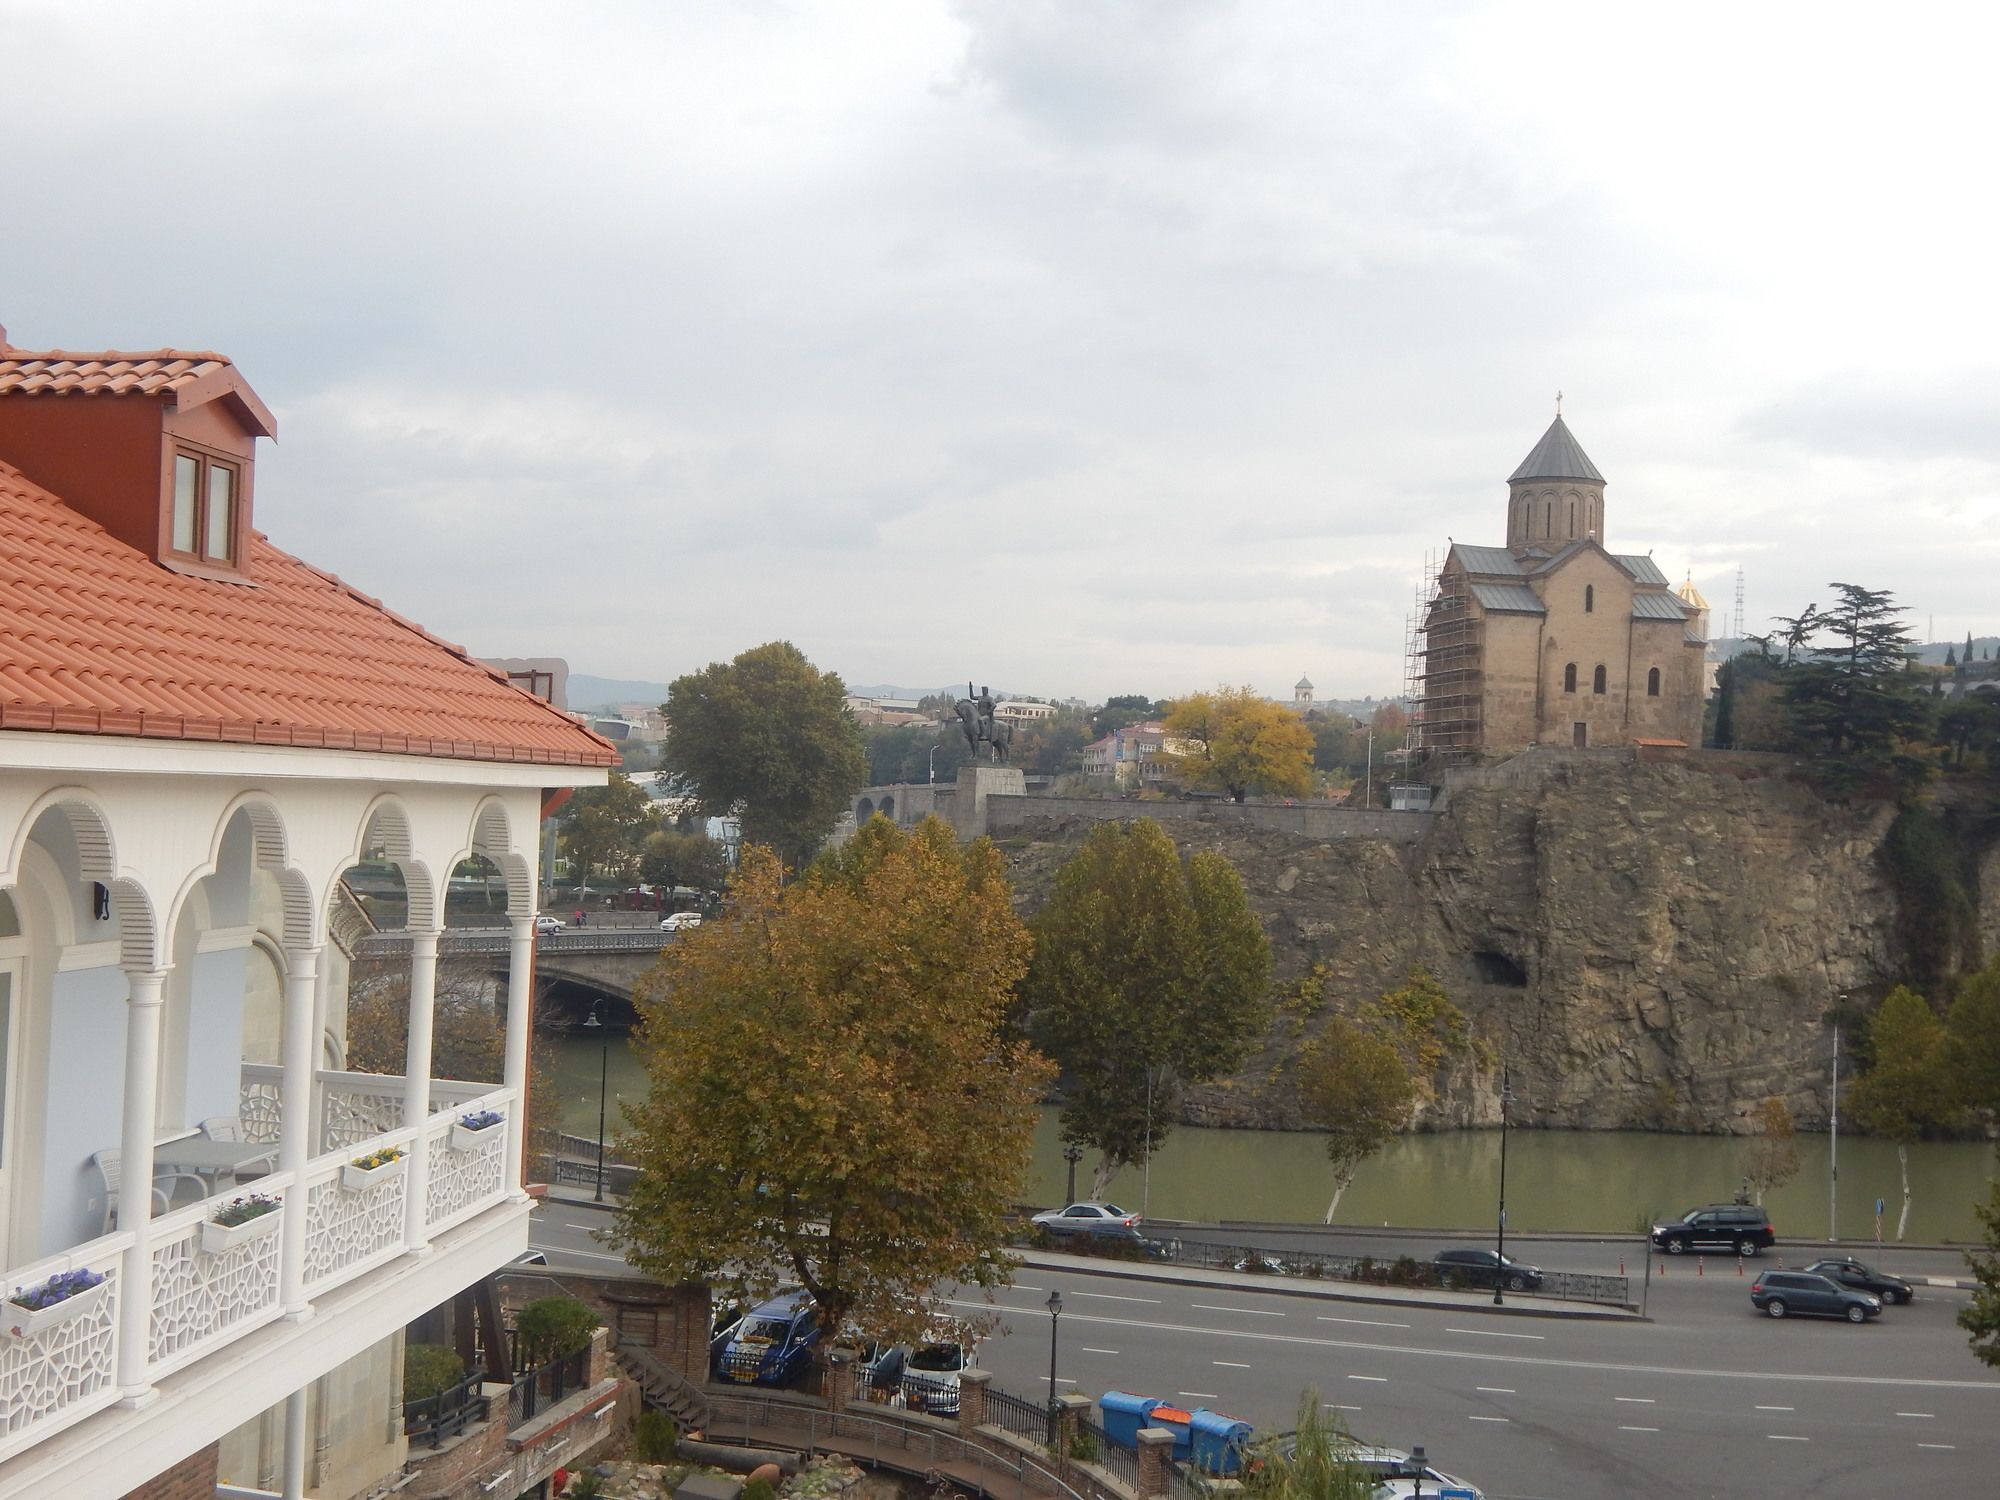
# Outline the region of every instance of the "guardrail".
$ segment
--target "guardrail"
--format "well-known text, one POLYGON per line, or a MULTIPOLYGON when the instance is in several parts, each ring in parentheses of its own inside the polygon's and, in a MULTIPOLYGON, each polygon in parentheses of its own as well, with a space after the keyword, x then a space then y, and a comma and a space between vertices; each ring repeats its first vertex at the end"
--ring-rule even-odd
MULTIPOLYGON (((657 952, 676 941, 678 932, 653 929, 609 928, 583 928, 541 935, 535 940, 538 950, 546 953, 657 952)), ((509 954, 512 934, 506 929, 452 927, 440 933, 439 958, 509 954)), ((407 932, 388 932, 362 937, 355 946, 357 958, 392 958, 411 954, 413 941, 407 932)))

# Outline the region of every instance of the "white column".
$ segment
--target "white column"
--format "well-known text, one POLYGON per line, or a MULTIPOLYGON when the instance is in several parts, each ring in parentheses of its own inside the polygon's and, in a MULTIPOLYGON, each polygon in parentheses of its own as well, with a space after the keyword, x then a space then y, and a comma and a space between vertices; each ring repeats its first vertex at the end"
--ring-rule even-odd
POLYGON ((312 1095, 314 1079, 317 973, 321 948, 287 949, 283 1003, 279 1170, 291 1175, 292 1186, 286 1191, 280 1265, 281 1304, 287 1317, 298 1322, 312 1313, 304 1291, 309 1200, 303 1177, 308 1161, 314 1154, 312 1095))
POLYGON ((134 1234, 134 1244, 125 1252, 118 1288, 118 1331, 117 1378, 125 1404, 141 1404, 153 1398, 147 1375, 152 1294, 151 1233, 153 1161, 157 1122, 157 1095, 164 971, 129 972, 118 1227, 134 1234))
POLYGON ((527 1196, 522 1186, 526 1176, 524 1156, 533 993, 534 930, 532 915, 515 915, 511 920, 505 1056, 502 1084, 514 1091, 514 1103, 509 1107, 507 1155, 510 1197, 523 1202, 527 1196))
POLYGON ((307 1409, 308 1387, 302 1386, 287 1397, 285 1407, 281 1493, 285 1500, 305 1500, 305 1484, 307 1445, 307 1409))
POLYGON ((409 1253, 427 1253, 426 1209, 428 1168, 427 1133, 422 1130, 430 1118, 430 1083, 434 1002, 439 934, 434 931, 413 931, 403 1125, 419 1127, 419 1133, 412 1145, 406 1179, 405 1245, 409 1253))

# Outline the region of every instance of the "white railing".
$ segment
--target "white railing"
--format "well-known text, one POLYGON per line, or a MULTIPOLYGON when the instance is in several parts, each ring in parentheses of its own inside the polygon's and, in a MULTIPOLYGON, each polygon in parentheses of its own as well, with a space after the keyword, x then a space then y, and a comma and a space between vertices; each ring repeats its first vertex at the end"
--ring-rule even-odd
MULTIPOLYGON (((429 1166, 423 1197, 423 1235, 432 1238, 502 1202, 514 1184, 507 1142, 517 1101, 513 1089, 439 1083, 432 1094, 435 1113, 420 1127, 396 1127, 333 1146, 310 1161, 299 1180, 280 1172, 227 1188, 207 1200, 152 1219, 149 1227, 153 1300, 147 1324, 147 1379, 155 1382, 276 1319, 282 1311, 281 1262, 284 1208, 272 1212, 235 1237, 212 1233, 211 1216, 228 1201, 252 1192, 284 1202, 306 1195, 305 1291, 308 1297, 326 1292, 398 1257, 408 1248, 409 1159, 422 1137, 429 1166), (347 1170, 356 1159, 391 1147, 404 1153, 395 1168, 363 1178, 347 1170), (455 1130, 464 1116, 488 1111, 502 1115, 502 1122, 477 1131, 455 1130)), ((54 1318, 30 1322, 22 1309, 0 1303, 0 1460, 117 1401, 118 1315, 122 1259, 135 1237, 122 1230, 6 1273, 0 1296, 78 1269, 99 1273, 106 1281, 73 1299, 54 1318)), ((375 1076, 326 1073, 321 1078, 356 1093, 379 1091, 375 1076)), ((265 1085, 245 1067, 245 1099, 265 1085)))
MULTIPOLYGON (((117 1311, 120 1259, 134 1237, 123 1230, 8 1273, 6 1292, 37 1286, 57 1274, 86 1269, 107 1278, 74 1313, 38 1331, 25 1331, 21 1336, 0 1328, 0 1457, 39 1440, 113 1403, 120 1395, 116 1380, 117 1311)), ((17 1308, 0 1308, 0 1320, 11 1328, 17 1308)))
MULTIPOLYGON (((399 1128, 403 1124, 404 1081, 401 1076, 321 1069, 315 1076, 322 1100, 320 1150, 333 1151, 359 1145, 377 1135, 399 1128)), ((242 1068, 238 1111, 245 1141, 274 1144, 281 1136, 281 1069, 271 1065, 245 1064, 242 1068)), ((458 1110, 494 1091, 491 1083, 433 1079, 430 1091, 430 1111, 458 1110)))
POLYGON ((279 1259, 283 1202, 292 1189, 290 1177, 280 1174, 230 1188, 205 1201, 152 1221, 153 1304, 149 1324, 149 1369, 155 1379, 196 1360, 209 1350, 273 1319, 280 1311, 279 1259), (203 1227, 218 1208, 253 1191, 258 1195, 278 1199, 282 1206, 239 1232, 232 1245, 204 1244, 204 1237, 219 1238, 203 1227))

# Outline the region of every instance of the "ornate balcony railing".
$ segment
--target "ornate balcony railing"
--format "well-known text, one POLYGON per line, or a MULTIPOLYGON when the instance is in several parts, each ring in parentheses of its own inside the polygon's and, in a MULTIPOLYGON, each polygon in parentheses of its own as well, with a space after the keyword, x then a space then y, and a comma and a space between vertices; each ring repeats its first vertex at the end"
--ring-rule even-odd
MULTIPOLYGON (((433 1083, 431 1117, 420 1126, 395 1126, 349 1140, 349 1126, 326 1129, 327 1149, 310 1161, 297 1181, 284 1172, 264 1176, 149 1221, 152 1303, 145 1327, 147 1380, 164 1379, 280 1316, 283 1207, 267 1230, 228 1238, 203 1234, 216 1208, 250 1190, 286 1203, 305 1194, 305 1295, 313 1298, 389 1262, 409 1248, 410 1155, 421 1137, 428 1166, 421 1227, 426 1241, 502 1202, 512 1185, 506 1122, 475 1131, 455 1130, 462 1116, 487 1110, 508 1117, 518 1104, 513 1090, 477 1084, 433 1083), (363 1178, 348 1170, 356 1158, 389 1148, 404 1153, 396 1168, 363 1178)), ((54 1319, 28 1319, 20 1307, 0 1303, 0 1460, 114 1403, 119 1397, 119 1305, 122 1258, 135 1242, 133 1232, 120 1231, 6 1273, 0 1296, 70 1271, 89 1270, 106 1278, 54 1319)), ((363 1075, 324 1074, 328 1087, 352 1100, 387 1097, 386 1080, 363 1075)), ((265 1140, 250 1101, 264 1084, 246 1067, 244 1131, 248 1140, 265 1140)))

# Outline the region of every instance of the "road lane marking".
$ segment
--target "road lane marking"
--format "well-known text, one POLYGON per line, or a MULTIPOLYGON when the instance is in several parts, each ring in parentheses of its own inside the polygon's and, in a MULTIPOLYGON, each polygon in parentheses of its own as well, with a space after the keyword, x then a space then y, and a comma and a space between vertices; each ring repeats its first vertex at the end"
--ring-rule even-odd
POLYGON ((1543 1341, 1547 1337, 1543 1335, 1447 1327, 1444 1331, 1449 1333, 1543 1341))
POLYGON ((1810 1442, 1810 1438, 1805 1436, 1772 1434, 1768 1434, 1767 1439, 1777 1441, 1810 1442))
POLYGON ((1108 1349, 1096 1348, 1085 1346, 1081 1352, 1114 1356, 1118 1355, 1119 1351, 1108 1349))
MULTIPOLYGON (((1108 1294, 1084 1291, 1076 1291, 1072 1295, 1103 1300, 1160 1305, 1161 1299, 1113 1294, 1108 1294)), ((1029 1288, 1023 1290, 1039 1290, 1029 1288)))
POLYGON ((1623 1425, 1619 1425, 1618 1430, 1622 1431, 1635 1432, 1656 1433, 1660 1431, 1658 1427, 1623 1425))
POLYGON ((1612 1398, 1617 1402, 1636 1404, 1656 1404, 1655 1398, 1636 1398, 1620 1396, 1612 1398))
POLYGON ((1180 1391, 1176 1394, 1185 1397, 1213 1400, 1220 1399, 1218 1393, 1212 1393, 1189 1391, 1180 1391))
POLYGON ((1246 1370, 1251 1368, 1250 1364, 1230 1361, 1215 1360, 1211 1362, 1214 1366, 1246 1370))
POLYGON ((541 1250, 552 1258, 558 1260, 570 1258, 588 1258, 623 1264, 625 1259, 621 1256, 552 1245, 533 1247, 541 1250))
POLYGON ((1345 1377, 1350 1380, 1380 1383, 1387 1383, 1389 1377, 1384 1377, 1368 1375, 1350 1374, 1345 1377))
MULTIPOLYGON (((1046 1290, 1042 1287, 1011 1283, 1009 1289, 1032 1293, 1039 1293, 1046 1290)), ((1078 1295, 1091 1295, 1085 1292, 1078 1295)))
MULTIPOLYGON (((1581 1370, 1620 1375, 1669 1376, 1795 1384, 1906 1388, 1916 1390, 1967 1390, 2000 1393, 2000 1381, 1782 1371, 1740 1370, 1566 1359, 1545 1355, 1514 1354, 1394 1344, 1281 1332, 1270 1332, 1074 1313, 1071 1320, 1160 1332, 1296 1345, 1317 1349, 1351 1351, 1372 1355, 1392 1354, 1526 1367, 1581 1370)), ((945 1305, 986 1313, 995 1311, 1038 1321, 1046 1317, 1045 1308, 950 1298, 945 1305)))
MULTIPOLYGON (((1068 1377, 1056 1377, 1055 1384, 1069 1384, 1074 1385, 1077 1381, 1068 1377)), ((1050 1377, 1044 1375, 1040 1377, 1043 1383, 1049 1383, 1050 1377)))
POLYGON ((1511 1419, 1500 1416, 1472 1415, 1468 1419, 1477 1422, 1500 1423, 1509 1423, 1511 1419))
POLYGON ((1474 1389, 1479 1392, 1502 1394, 1516 1394, 1514 1388, 1503 1388, 1482 1386, 1478 1386, 1474 1389))
POLYGON ((1928 1443, 1919 1442, 1916 1446, 1920 1449, 1955 1451, 1955 1445, 1950 1444, 1928 1443))
POLYGON ((1359 1406, 1327 1402, 1322 1405, 1329 1409, 1359 1413, 1363 1409, 1359 1406))
POLYGON ((1410 1329, 1412 1325, 1405 1323, 1377 1320, 1317 1315, 1317 1321, 1365 1326, 1405 1329, 1410 1329))
POLYGON ((1283 1317, 1285 1313, 1281 1311, 1201 1304, 1188 1304, 1192 1308, 1202 1310, 1218 1311, 1230 1313, 1283 1317))
POLYGON ((1795 1408, 1791 1406, 1758 1405, 1754 1409, 1761 1411, 1793 1412, 1795 1408))
POLYGON ((1894 1415, 1903 1418, 1935 1419, 1934 1414, 1927 1412, 1898 1412, 1894 1415))

